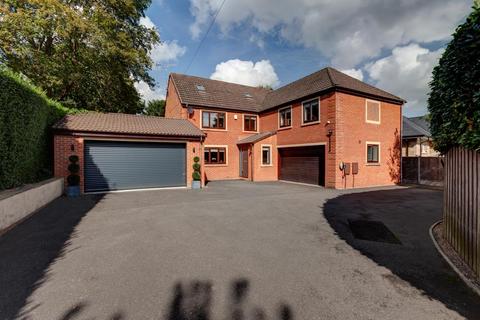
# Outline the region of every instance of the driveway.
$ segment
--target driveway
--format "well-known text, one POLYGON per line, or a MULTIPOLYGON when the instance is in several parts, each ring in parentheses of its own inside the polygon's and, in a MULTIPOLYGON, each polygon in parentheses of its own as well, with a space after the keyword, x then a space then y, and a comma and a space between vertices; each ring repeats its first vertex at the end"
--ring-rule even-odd
POLYGON ((0 319, 36 319, 59 320, 82 319, 241 320, 284 319, 451 319, 480 317, 480 299, 472 294, 440 258, 428 237, 428 227, 441 217, 441 193, 437 191, 399 188, 360 190, 345 192, 285 183, 252 183, 240 181, 210 183, 204 190, 171 190, 119 193, 73 199, 59 198, 30 219, 0 238, 0 319), (355 239, 348 226, 348 221, 357 219, 382 221, 402 244, 396 244, 355 239))

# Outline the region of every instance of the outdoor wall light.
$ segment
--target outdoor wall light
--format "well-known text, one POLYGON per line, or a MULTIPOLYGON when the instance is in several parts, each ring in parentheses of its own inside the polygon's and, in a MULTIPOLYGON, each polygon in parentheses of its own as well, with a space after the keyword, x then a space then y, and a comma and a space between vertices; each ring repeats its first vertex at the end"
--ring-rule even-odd
POLYGON ((74 144, 70 144, 72 145, 70 147, 71 151, 75 151, 75 147, 74 144))

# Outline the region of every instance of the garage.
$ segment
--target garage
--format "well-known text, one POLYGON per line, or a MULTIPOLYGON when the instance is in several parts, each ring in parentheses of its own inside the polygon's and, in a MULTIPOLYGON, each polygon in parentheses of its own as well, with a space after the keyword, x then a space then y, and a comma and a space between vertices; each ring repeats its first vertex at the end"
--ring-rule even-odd
POLYGON ((281 180, 325 186, 325 146, 320 146, 298 147, 279 148, 279 179, 281 180))
POLYGON ((156 143, 134 142, 102 141, 85 141, 84 152, 84 164, 85 192, 89 192, 146 188, 177 187, 186 186, 186 156, 185 143, 156 143))
POLYGON ((53 126, 54 138, 54 173, 56 177, 63 177, 67 188, 71 164, 69 158, 75 155, 78 159, 78 171, 80 192, 105 192, 119 190, 125 190, 172 187, 191 187, 193 179, 193 161, 196 156, 201 156, 201 148, 205 135, 202 131, 191 122, 185 119, 174 119, 151 116, 124 114, 86 112, 77 114, 67 115, 53 126))

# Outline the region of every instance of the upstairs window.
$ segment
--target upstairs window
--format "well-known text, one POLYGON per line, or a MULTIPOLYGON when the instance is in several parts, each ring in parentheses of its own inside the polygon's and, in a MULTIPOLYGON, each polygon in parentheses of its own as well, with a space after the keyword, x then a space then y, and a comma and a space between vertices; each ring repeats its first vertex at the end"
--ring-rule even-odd
POLYGON ((318 122, 320 118, 319 111, 319 102, 318 98, 313 100, 309 101, 303 103, 303 123, 305 123, 318 122))
POLYGON ((367 146, 367 163, 372 164, 378 164, 379 162, 379 144, 368 143, 367 146))
POLYGON ((369 123, 380 124, 380 102, 376 101, 368 100, 366 100, 366 122, 369 123))
POLYGON ((202 128, 224 129, 226 128, 225 121, 226 117, 226 113, 202 111, 202 128))
POLYGON ((291 122, 292 112, 291 107, 287 107, 279 110, 279 127, 282 128, 290 127, 291 126, 291 122))
POLYGON ((256 132, 257 130, 257 116, 248 115, 244 115, 244 131, 252 131, 256 132))
POLYGON ((226 162, 226 148, 222 147, 208 147, 204 148, 204 160, 205 164, 225 164, 226 162))

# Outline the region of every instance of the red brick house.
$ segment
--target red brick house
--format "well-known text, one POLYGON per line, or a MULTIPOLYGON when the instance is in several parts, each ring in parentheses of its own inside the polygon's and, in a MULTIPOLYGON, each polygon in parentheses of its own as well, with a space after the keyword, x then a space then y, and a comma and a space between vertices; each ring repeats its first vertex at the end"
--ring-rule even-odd
POLYGON ((400 169, 402 107, 404 100, 346 75, 332 68, 327 68, 275 90, 252 87, 179 74, 170 74, 168 82, 165 118, 134 115, 89 113, 67 116, 54 126, 54 143, 55 177, 68 177, 69 155, 79 155, 81 190, 85 192, 191 186, 193 158, 197 156, 201 159, 202 181, 230 179, 246 179, 254 181, 282 180, 323 186, 331 188, 347 188, 390 185, 398 181, 400 169))
POLYGON ((170 74, 168 82, 165 118, 187 119, 206 134, 201 149, 204 180, 238 179, 242 178, 254 181, 282 180, 320 185, 332 188, 346 188, 391 185, 398 182, 400 167, 402 109, 403 99, 353 78, 332 68, 326 68, 275 90, 246 86, 180 74, 170 74))

